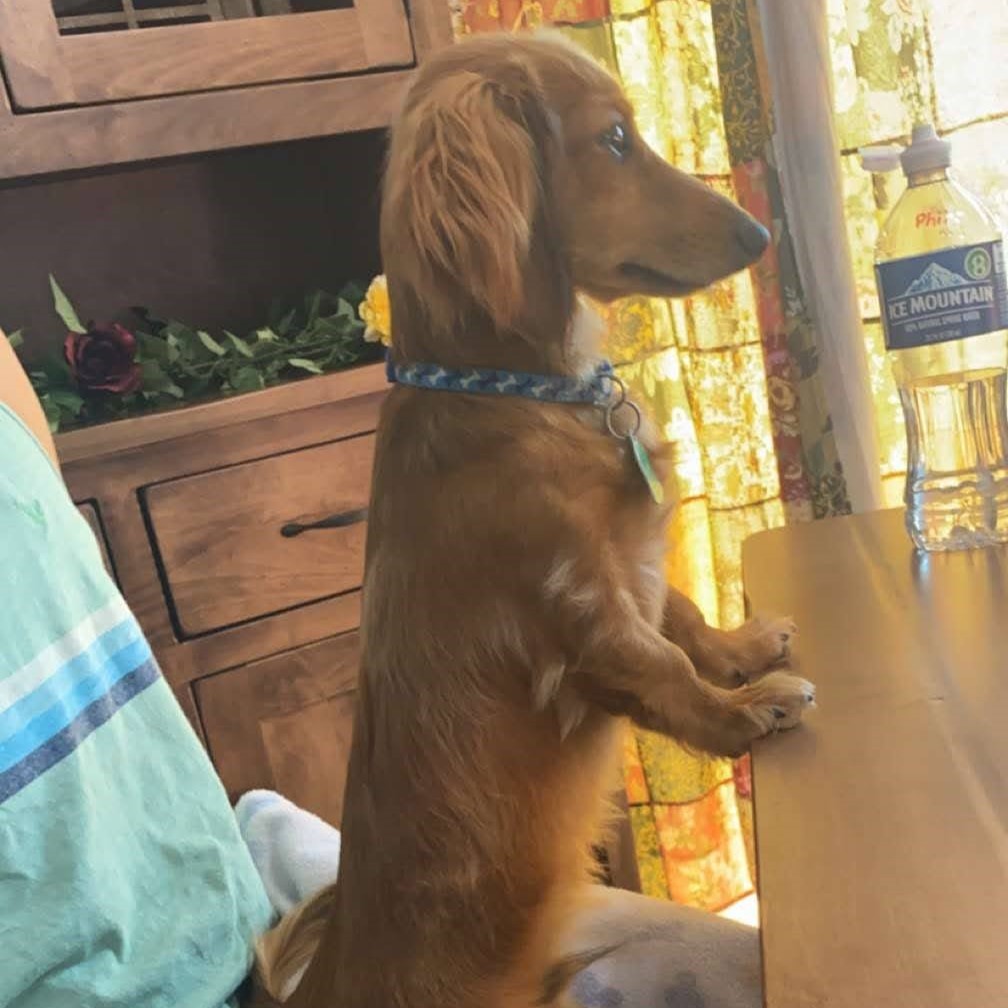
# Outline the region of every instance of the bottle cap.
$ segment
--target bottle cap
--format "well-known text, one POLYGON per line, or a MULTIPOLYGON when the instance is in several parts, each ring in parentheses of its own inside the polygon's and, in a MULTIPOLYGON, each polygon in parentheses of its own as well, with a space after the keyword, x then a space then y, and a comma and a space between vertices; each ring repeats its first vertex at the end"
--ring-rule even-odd
POLYGON ((951 143, 938 137, 933 124, 918 124, 913 127, 911 143, 900 155, 900 162, 906 175, 936 170, 948 167, 951 162, 951 143))

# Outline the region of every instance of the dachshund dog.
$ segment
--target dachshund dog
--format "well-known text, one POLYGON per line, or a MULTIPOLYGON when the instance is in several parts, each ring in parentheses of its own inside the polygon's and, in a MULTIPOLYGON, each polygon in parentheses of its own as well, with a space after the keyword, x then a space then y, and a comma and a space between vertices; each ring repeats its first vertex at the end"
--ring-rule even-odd
MULTIPOLYGON (((796 723, 815 695, 811 683, 778 670, 748 682, 786 657, 789 621, 752 622, 730 633, 708 626, 692 601, 666 589, 662 566, 671 501, 658 504, 638 466, 629 437, 639 420, 612 380, 614 408, 397 385, 386 400, 379 427, 367 545, 359 700, 345 799, 339 881, 281 923, 260 945, 262 977, 276 997, 311 960, 288 1003, 296 1008, 528 1008, 565 999, 564 982, 585 961, 565 945, 565 933, 590 887, 590 849, 603 827, 616 779, 625 718, 713 754, 740 755, 755 739, 796 723)), ((480 37, 440 51, 420 69, 392 137, 383 197, 381 236, 393 321, 393 362, 579 378, 598 368, 599 336, 578 295, 606 301, 629 295, 685 296, 753 263, 768 243, 767 231, 741 209, 659 158, 640 136, 627 100, 612 77, 562 37, 480 37)), ((635 435, 659 481, 669 475, 670 455, 645 422, 635 435)))

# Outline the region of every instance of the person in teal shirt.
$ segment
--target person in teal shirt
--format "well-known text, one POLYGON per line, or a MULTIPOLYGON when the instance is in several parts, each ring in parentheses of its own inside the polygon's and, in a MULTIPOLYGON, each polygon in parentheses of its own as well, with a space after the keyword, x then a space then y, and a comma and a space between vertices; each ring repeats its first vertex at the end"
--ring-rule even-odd
POLYGON ((0 1007, 13 1008, 216 1008, 231 1003, 251 968, 254 940, 271 925, 273 913, 223 790, 205 753, 162 676, 140 628, 103 565, 94 537, 68 496, 41 408, 5 337, 0 332, 0 1007))

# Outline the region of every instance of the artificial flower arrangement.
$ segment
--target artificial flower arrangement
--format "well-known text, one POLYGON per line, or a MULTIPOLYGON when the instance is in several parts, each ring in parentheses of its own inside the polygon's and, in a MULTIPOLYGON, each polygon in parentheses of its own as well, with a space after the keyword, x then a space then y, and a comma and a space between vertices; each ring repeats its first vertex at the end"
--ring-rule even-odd
MULTIPOLYGON (((307 374, 320 374, 379 359, 390 332, 387 289, 383 277, 377 277, 362 299, 360 286, 349 284, 336 295, 317 290, 298 305, 273 311, 267 322, 244 337, 226 330, 216 335, 175 320, 158 318, 145 308, 132 309, 139 323, 132 329, 116 323, 84 323, 54 278, 50 278, 55 310, 67 329, 61 356, 51 358, 28 373, 53 431, 108 421, 197 400, 253 391, 307 374)), ((8 337, 15 349, 23 343, 20 331, 8 337)))
POLYGON ((364 339, 369 342, 378 342, 387 347, 391 344, 391 312, 387 281, 385 275, 378 275, 372 281, 359 308, 359 314, 365 325, 364 339))

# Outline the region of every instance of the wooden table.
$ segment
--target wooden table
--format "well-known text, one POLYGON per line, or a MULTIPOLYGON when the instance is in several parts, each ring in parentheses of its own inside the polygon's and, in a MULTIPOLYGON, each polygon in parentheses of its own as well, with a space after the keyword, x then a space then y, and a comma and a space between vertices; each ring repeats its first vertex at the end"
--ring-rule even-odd
POLYGON ((818 686, 818 707, 796 731, 758 744, 754 751, 754 795, 767 1007, 772 1008, 1001 1008, 1008 1005, 1008 843, 1008 549, 917 556, 904 530, 901 510, 839 519, 760 534, 745 544, 745 581, 751 612, 793 615, 800 627, 795 665, 818 686))

